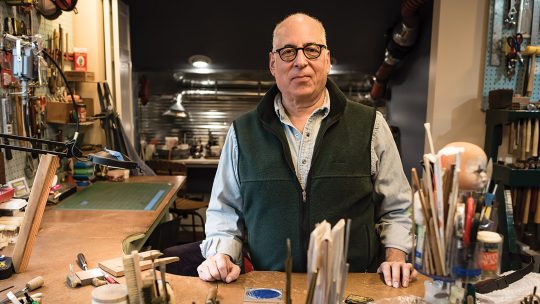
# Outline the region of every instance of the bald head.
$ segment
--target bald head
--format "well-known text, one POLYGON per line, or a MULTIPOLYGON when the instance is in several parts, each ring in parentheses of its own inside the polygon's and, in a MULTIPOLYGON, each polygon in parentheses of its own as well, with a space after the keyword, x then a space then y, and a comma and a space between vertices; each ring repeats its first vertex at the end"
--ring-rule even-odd
POLYGON ((313 17, 303 13, 297 13, 290 15, 277 24, 273 32, 273 39, 272 46, 274 50, 279 46, 280 42, 280 38, 284 32, 296 26, 303 25, 318 27, 320 31, 322 44, 326 45, 326 33, 323 24, 317 19, 313 17))

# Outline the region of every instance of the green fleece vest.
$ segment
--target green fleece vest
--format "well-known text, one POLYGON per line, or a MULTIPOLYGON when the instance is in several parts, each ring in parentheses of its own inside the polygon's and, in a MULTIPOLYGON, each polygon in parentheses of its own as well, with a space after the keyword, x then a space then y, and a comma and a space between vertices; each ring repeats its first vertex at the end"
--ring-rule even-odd
POLYGON ((371 175, 371 140, 375 116, 375 109, 349 101, 329 79, 327 83, 331 103, 329 115, 323 120, 316 142, 310 171, 306 183, 306 199, 304 203, 301 186, 296 176, 287 141, 280 121, 275 113, 273 103, 278 90, 275 86, 268 91, 256 109, 236 120, 234 126, 238 142, 239 156, 238 168, 241 194, 244 206, 243 219, 247 232, 247 244, 255 270, 283 270, 286 256, 286 239, 291 238, 294 272, 306 272, 309 237, 316 223, 326 220, 332 225, 342 218, 352 218, 348 260, 351 272, 375 271, 379 243, 374 229, 375 205, 371 175))

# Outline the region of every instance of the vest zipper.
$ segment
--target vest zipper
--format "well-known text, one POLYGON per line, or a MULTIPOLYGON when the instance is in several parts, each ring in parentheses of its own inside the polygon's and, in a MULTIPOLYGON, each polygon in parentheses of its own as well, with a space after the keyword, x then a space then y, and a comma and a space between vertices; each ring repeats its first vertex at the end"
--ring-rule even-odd
MULTIPOLYGON (((306 238, 305 230, 306 231, 305 227, 309 226, 308 217, 306 216, 307 194, 302 188, 300 183, 297 178, 295 172, 291 157, 290 150, 288 144, 279 131, 275 129, 270 125, 262 121, 262 126, 266 129, 272 134, 277 137, 280 142, 282 146, 282 152, 288 164, 291 174, 293 175, 296 182, 296 187, 299 193, 298 204, 300 218, 299 219, 298 236, 298 240, 300 240, 300 244, 301 252, 307 253, 307 244, 305 240, 309 240, 309 233, 306 238)), ((299 261, 299 265, 307 265, 307 254, 301 254, 303 261, 299 261)))
MULTIPOLYGON (((324 126, 322 125, 317 136, 317 140, 314 149, 310 169, 308 175, 306 179, 306 185, 304 193, 304 209, 302 213, 303 219, 300 230, 301 239, 308 240, 305 242, 303 242, 303 247, 304 252, 307 252, 309 244, 309 240, 312 227, 310 227, 308 214, 309 212, 310 192, 311 182, 313 170, 313 165, 319 152, 321 143, 326 132, 338 119, 334 119, 327 122, 324 126)), ((307 261, 304 262, 307 263, 307 261)))

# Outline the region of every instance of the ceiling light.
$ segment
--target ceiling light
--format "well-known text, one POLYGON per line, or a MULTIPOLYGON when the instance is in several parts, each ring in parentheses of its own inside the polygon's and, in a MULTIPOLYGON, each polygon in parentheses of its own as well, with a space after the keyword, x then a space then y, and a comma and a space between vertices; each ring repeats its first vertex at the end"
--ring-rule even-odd
POLYGON ((197 68, 206 68, 210 65, 212 61, 211 60, 208 56, 202 55, 194 55, 190 57, 189 56, 188 62, 197 68))

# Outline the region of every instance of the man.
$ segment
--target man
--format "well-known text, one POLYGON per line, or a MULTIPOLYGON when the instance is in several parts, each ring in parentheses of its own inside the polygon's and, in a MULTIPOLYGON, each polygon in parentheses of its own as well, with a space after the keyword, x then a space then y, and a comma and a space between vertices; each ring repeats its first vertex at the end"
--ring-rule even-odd
POLYGON ((207 213, 206 238, 200 246, 205 260, 197 268, 199 278, 208 281, 221 280, 228 283, 239 277, 244 252, 248 252, 255 270, 283 270, 286 253, 286 239, 291 238, 293 250, 293 271, 305 273, 309 235, 315 224, 325 219, 333 225, 341 218, 352 218, 348 261, 352 272, 375 271, 381 260, 379 256, 385 255, 385 260, 378 269, 383 275, 386 284, 393 287, 406 286, 417 275, 411 264, 405 262, 406 252, 410 250, 411 240, 410 232, 411 224, 408 212, 410 192, 391 133, 381 114, 369 107, 348 101, 336 85, 326 78, 330 70, 330 52, 327 47, 325 30, 319 21, 304 14, 295 14, 288 17, 275 27, 273 39, 273 49, 269 55, 269 68, 277 83, 263 98, 256 109, 236 120, 228 133, 217 172, 207 213), (385 252, 378 252, 379 240, 376 229, 380 232, 380 241, 385 247, 385 252))

